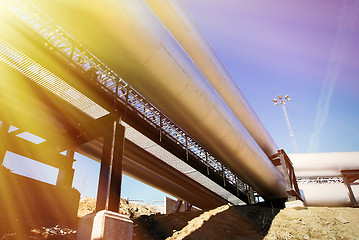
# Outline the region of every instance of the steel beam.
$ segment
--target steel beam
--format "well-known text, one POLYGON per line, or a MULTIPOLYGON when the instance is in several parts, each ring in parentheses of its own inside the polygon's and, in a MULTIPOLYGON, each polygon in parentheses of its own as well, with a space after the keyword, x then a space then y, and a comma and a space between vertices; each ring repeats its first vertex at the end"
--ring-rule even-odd
POLYGON ((359 205, 358 201, 356 199, 351 186, 359 177, 359 169, 355 170, 344 170, 340 171, 342 176, 342 178, 347 189, 350 200, 353 207, 358 207, 359 205))
MULTIPOLYGON (((227 201, 181 172, 177 170, 127 139, 125 141, 125 149, 123 163, 123 170, 125 174, 175 197, 203 209, 213 208, 227 203, 227 201)), ((102 142, 98 141, 94 141, 78 147, 76 151, 82 154, 97 161, 100 161, 101 155, 102 142)))
POLYGON ((97 198, 96 211, 107 210, 115 212, 118 212, 119 210, 121 187, 122 175, 122 162, 124 147, 124 136, 125 128, 117 121, 113 121, 112 128, 109 133, 104 136, 104 142, 103 146, 99 182, 97 198))
POLYGON ((58 153, 53 149, 44 149, 38 145, 23 139, 16 136, 9 134, 8 139, 9 144, 7 144, 7 151, 9 151, 37 161, 56 168, 61 169, 68 169, 72 167, 73 159, 69 159, 69 158, 58 153))

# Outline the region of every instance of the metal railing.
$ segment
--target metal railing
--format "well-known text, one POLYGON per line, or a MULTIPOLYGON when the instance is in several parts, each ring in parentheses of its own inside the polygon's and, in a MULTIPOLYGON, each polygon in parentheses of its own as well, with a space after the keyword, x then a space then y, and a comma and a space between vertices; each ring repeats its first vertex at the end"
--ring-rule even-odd
POLYGON ((8 8, 20 21, 42 38, 48 48, 55 51, 63 58, 69 62, 70 66, 85 72, 92 71, 96 76, 97 81, 103 89, 117 97, 118 102, 124 104, 127 109, 134 111, 149 124, 160 131, 160 138, 164 135, 179 145, 185 150, 187 154, 191 154, 200 161, 207 167, 207 174, 210 168, 223 178, 225 186, 226 180, 238 190, 243 193, 247 193, 250 187, 245 183, 228 168, 212 155, 204 148, 142 96, 118 75, 103 63, 99 59, 86 49, 60 27, 47 18, 39 9, 27 1, 11 1, 8 8))

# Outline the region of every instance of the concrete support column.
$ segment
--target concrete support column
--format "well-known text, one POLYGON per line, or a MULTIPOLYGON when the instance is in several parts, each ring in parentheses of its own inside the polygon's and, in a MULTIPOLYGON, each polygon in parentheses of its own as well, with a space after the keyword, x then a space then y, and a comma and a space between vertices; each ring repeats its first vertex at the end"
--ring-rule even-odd
POLYGON ((102 154, 100 174, 98 190, 96 208, 96 212, 103 210, 107 210, 115 212, 119 211, 120 198, 122 177, 122 162, 124 146, 124 136, 125 128, 118 121, 114 121, 109 132, 104 138, 102 154))
POLYGON ((257 203, 255 201, 254 192, 252 187, 249 187, 248 197, 249 199, 249 203, 252 204, 257 203))
POLYGON ((71 162, 66 169, 59 169, 59 171, 56 185, 60 186, 67 187, 71 188, 72 186, 74 175, 74 170, 72 167, 73 160, 74 156, 74 150, 72 149, 68 150, 67 150, 66 154, 66 158, 67 156, 71 162))
POLYGON ((192 204, 185 202, 185 211, 191 211, 192 207, 192 204))
POLYGON ((181 207, 183 202, 182 200, 178 199, 174 208, 173 212, 176 213, 176 212, 180 212, 181 207))

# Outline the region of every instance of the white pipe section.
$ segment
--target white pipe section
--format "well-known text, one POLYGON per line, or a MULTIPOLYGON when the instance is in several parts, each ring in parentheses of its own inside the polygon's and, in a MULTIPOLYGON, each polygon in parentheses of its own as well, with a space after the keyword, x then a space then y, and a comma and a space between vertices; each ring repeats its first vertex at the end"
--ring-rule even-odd
MULTIPOLYGON (((340 170, 350 170, 359 169, 359 152, 335 152, 333 153, 312 153, 290 154, 289 157, 292 161, 296 176, 299 178, 312 178, 335 177, 340 177, 341 175, 340 170)), ((323 184, 317 183, 299 183, 298 185, 301 191, 302 196, 308 206, 324 206, 328 207, 351 206, 351 204, 347 189, 343 183, 327 183, 323 184)), ((359 185, 351 185, 355 197, 359 200, 359 185)))
POLYGON ((225 67, 209 43, 196 24, 191 16, 185 8, 180 0, 146 0, 153 10, 181 45, 187 52, 207 79, 216 90, 261 148, 269 157, 277 153, 278 148, 271 136, 269 134, 248 102, 235 81, 225 67))
POLYGON ((341 175, 340 172, 342 170, 348 170, 359 169, 359 152, 336 152, 332 153, 309 153, 293 154, 289 154, 289 157, 292 161, 296 176, 300 178, 311 177, 337 177, 341 175))
MULTIPOLYGON (((303 183, 298 185, 303 199, 307 206, 335 207, 351 206, 351 204, 347 189, 343 183, 318 184, 309 184, 303 183)), ((359 199, 359 185, 352 185, 353 193, 357 200, 359 199)))
POLYGON ((39 0, 32 0, 35 4, 66 31, 112 68, 119 72, 130 84, 212 153, 221 160, 262 196, 266 198, 281 197, 287 196, 284 179, 276 169, 236 117, 194 64, 192 60, 159 20, 144 0, 80 0, 76 1, 68 0, 55 1, 39 0))

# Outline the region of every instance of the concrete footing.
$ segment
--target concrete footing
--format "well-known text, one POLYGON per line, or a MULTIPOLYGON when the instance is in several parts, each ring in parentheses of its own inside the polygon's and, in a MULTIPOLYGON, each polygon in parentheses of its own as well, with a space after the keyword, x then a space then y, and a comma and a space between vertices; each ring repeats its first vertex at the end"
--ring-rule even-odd
POLYGON ((102 211, 84 216, 79 222, 77 233, 77 239, 80 240, 128 240, 132 240, 133 227, 133 223, 127 216, 117 213, 109 211, 103 210, 102 211))
POLYGON ((305 206, 303 201, 297 200, 293 201, 285 202, 285 208, 306 208, 306 206, 305 206))

